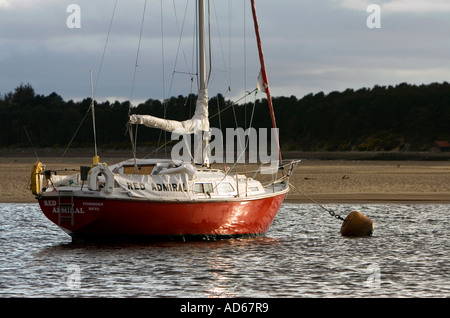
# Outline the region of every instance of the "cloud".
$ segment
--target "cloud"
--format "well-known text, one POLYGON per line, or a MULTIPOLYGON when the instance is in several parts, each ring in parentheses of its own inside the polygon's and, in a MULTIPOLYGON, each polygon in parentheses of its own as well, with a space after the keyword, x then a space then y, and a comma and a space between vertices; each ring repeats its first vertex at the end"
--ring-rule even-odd
POLYGON ((13 9, 30 8, 39 7, 41 6, 52 2, 55 3, 55 0, 50 1, 42 0, 32 0, 34 1, 28 0, 0 0, 0 10, 5 9, 13 9))
POLYGON ((0 9, 7 9, 11 7, 11 5, 9 1, 5 0, 0 0, 0 9))
POLYGON ((372 3, 366 0, 342 0, 341 2, 341 6, 349 9, 363 11, 365 12, 367 7, 372 3))
MULTIPOLYGON (((196 8, 193 1, 163 1, 164 44, 162 40, 160 1, 148 1, 138 64, 139 68, 135 67, 141 22, 143 1, 118 1, 110 36, 106 43, 114 1, 108 0, 89 1, 85 0, 0 0, 0 67, 3 76, 0 80, 0 93, 8 92, 22 82, 31 84, 39 94, 48 94, 55 91, 66 99, 90 96, 89 70, 93 71, 95 81, 100 74, 95 96, 100 100, 113 98, 120 100, 129 99, 133 82, 133 101, 187 94, 196 90, 196 81, 191 81, 191 73, 195 73, 195 44, 191 36, 195 33, 190 12, 196 8), (81 6, 81 29, 69 29, 65 23, 69 15, 65 9, 72 2, 81 6), (137 74, 135 83, 133 79, 135 69, 137 74), (104 59, 102 54, 107 43, 104 59)), ((450 53, 448 38, 450 22, 446 15, 450 10, 450 0, 338 0, 312 1, 284 0, 280 2, 263 2, 257 7, 264 50, 273 96, 300 96, 313 92, 328 91, 413 81, 418 83, 444 80, 449 77, 448 57, 450 53), (372 2, 382 7, 382 28, 375 30, 367 28, 366 20, 369 15, 367 8, 372 2)), ((254 87, 260 69, 248 2, 235 2, 231 8, 228 1, 214 0, 211 10, 212 56, 213 68, 210 85, 210 97, 219 92, 235 100, 254 87)))
POLYGON ((447 0, 394 0, 387 3, 384 3, 381 7, 383 11, 392 12, 407 12, 430 13, 435 13, 450 12, 450 2, 447 0))
POLYGON ((371 4, 376 4, 380 5, 382 12, 399 13, 435 13, 450 12, 450 1, 446 0, 392 0, 388 1, 360 0, 341 0, 340 3, 341 6, 348 9, 361 11, 365 11, 367 7, 371 4))

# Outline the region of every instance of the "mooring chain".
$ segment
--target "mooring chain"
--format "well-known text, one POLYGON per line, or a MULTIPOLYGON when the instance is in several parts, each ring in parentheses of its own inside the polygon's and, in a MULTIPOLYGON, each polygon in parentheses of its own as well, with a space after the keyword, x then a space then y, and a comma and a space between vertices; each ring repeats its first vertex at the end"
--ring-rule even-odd
POLYGON ((321 204, 316 201, 312 198, 298 189, 290 183, 289 184, 289 185, 300 193, 320 207, 326 211, 333 217, 340 220, 344 221, 345 219, 340 216, 341 215, 336 214, 333 210, 329 209, 328 209, 321 204))
POLYGON ((341 216, 337 214, 332 210, 327 209, 323 207, 321 208, 324 208, 327 212, 328 210, 328 212, 331 216, 337 218, 335 219, 339 219, 343 221, 345 220, 345 219, 341 217, 341 216))

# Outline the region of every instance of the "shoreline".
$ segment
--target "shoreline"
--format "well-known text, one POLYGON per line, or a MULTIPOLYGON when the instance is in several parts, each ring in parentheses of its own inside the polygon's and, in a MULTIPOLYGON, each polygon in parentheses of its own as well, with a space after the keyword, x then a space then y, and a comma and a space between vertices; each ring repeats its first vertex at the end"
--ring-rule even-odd
MULTIPOLYGON (((284 203, 318 203, 322 204, 339 203, 391 203, 395 204, 422 203, 450 203, 450 161, 445 160, 421 161, 355 160, 333 160, 304 159, 297 167, 290 181, 293 186, 285 199, 284 203)), ((0 203, 38 203, 29 189, 29 183, 32 165, 37 161, 35 157, 16 153, 17 156, 0 156, 0 203)), ((56 157, 41 157, 42 162, 50 169, 75 169, 82 165, 88 165, 92 163, 92 157, 82 155, 77 157, 61 158, 56 157)), ((110 165, 127 158, 114 154, 100 159, 110 165)))

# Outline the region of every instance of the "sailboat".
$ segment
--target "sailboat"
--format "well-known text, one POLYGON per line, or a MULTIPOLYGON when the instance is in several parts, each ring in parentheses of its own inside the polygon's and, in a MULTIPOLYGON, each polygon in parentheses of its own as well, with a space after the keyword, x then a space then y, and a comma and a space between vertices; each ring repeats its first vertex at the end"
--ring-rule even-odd
MULTIPOLYGON (((201 142, 191 162, 168 159, 139 159, 135 157, 110 166, 101 162, 96 152, 92 166, 83 166, 69 175, 61 175, 57 170, 48 170, 42 162, 36 162, 33 166, 31 176, 31 188, 45 216, 76 240, 107 240, 115 238, 129 239, 210 240, 229 238, 265 236, 289 190, 289 179, 299 161, 295 160, 283 165, 281 159, 281 152, 277 139, 279 158, 277 175, 267 185, 243 174, 212 168, 205 143, 201 142)), ((181 122, 158 118, 148 115, 130 115, 129 125, 142 125, 184 134, 197 134, 209 131, 205 33, 205 0, 198 0, 199 84, 198 98, 194 117, 181 122)), ((259 33, 254 0, 251 1, 261 68, 262 83, 269 103, 273 127, 276 126, 259 33)))

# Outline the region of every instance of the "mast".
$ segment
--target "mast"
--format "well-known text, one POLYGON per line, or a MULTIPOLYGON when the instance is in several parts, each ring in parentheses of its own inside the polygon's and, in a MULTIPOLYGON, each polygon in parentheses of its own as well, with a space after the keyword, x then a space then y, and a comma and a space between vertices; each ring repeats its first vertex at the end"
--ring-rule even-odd
POLYGON ((199 13, 199 28, 198 32, 199 42, 199 90, 207 90, 206 75, 207 74, 206 67, 206 46, 205 41, 206 37, 205 16, 205 7, 204 0, 199 0, 198 7, 199 13))
POLYGON ((258 49, 261 67, 261 73, 263 84, 264 89, 267 96, 270 112, 272 123, 274 129, 274 136, 276 139, 278 150, 280 164, 282 160, 281 151, 279 143, 278 135, 275 117, 269 85, 268 80, 264 58, 262 47, 261 39, 259 31, 258 21, 256 12, 255 1, 251 0, 253 18, 258 49))
POLYGON ((206 61, 206 42, 205 11, 205 0, 198 0, 198 45, 199 43, 198 52, 199 68, 198 72, 199 82, 198 96, 196 104, 195 112, 192 118, 184 121, 179 121, 164 119, 148 115, 138 115, 136 114, 130 115, 129 124, 138 124, 160 129, 180 135, 194 134, 194 164, 201 165, 208 167, 210 164, 208 153, 209 143, 208 136, 210 129, 208 110, 208 94, 207 89, 208 83, 206 61))
MULTIPOLYGON (((206 60, 206 37, 205 14, 205 4, 204 0, 198 0, 199 19, 199 28, 198 32, 199 44, 199 88, 198 99, 204 100, 202 102, 207 104, 203 107, 208 107, 207 75, 206 60)), ((201 164, 204 166, 210 166, 209 158, 206 151, 209 143, 208 138, 203 138, 204 131, 202 130, 196 133, 194 138, 199 138, 198 143, 199 144, 198 149, 195 149, 196 154, 195 158, 201 158, 201 164)), ((209 129, 209 123, 208 125, 208 131, 209 129)))

